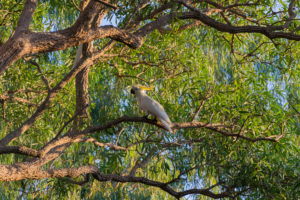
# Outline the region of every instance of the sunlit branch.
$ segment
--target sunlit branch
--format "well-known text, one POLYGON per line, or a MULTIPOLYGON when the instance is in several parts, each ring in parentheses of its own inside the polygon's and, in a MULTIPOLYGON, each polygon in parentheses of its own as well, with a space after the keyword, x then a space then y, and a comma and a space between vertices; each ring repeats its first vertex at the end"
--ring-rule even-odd
POLYGON ((33 15, 37 5, 38 1, 39 0, 26 0, 26 2, 24 6, 23 11, 19 19, 16 30, 15 29, 16 34, 18 34, 22 31, 23 31, 27 30, 30 24, 32 19, 32 15, 33 15))
POLYGON ((13 154, 11 153, 16 154, 26 155, 28 156, 39 157, 39 151, 23 146, 0 146, 0 154, 13 154))

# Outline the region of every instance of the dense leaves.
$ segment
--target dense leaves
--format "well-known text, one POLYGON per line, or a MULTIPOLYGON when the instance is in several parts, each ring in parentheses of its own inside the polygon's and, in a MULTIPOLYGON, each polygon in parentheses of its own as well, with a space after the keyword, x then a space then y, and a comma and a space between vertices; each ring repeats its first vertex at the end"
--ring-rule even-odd
MULTIPOLYGON (((300 154, 299 143, 300 123, 299 119, 300 105, 300 42, 284 39, 270 39, 260 34, 247 33, 243 34, 232 34, 220 32, 207 26, 199 26, 186 30, 180 28, 187 22, 175 21, 165 30, 156 30, 146 37, 141 48, 133 50, 119 42, 89 70, 89 118, 80 126, 81 130, 89 126, 100 125, 124 115, 131 116, 143 116, 136 103, 136 99, 130 93, 130 86, 137 83, 154 87, 154 91, 148 92, 149 96, 158 101, 163 105, 172 122, 186 122, 195 121, 222 125, 227 133, 237 133, 250 139, 261 138, 272 138, 278 141, 252 141, 239 137, 232 137, 212 129, 202 128, 177 130, 174 135, 156 126, 144 123, 123 123, 106 130, 89 134, 93 138, 102 143, 110 143, 126 148, 126 151, 107 147, 96 146, 92 143, 72 143, 61 156, 43 166, 44 169, 74 168, 85 165, 96 165, 101 173, 108 174, 128 175, 137 163, 145 163, 137 169, 135 175, 162 182, 172 181, 171 186, 177 191, 199 188, 208 188, 217 184, 211 191, 217 193, 233 187, 237 199, 299 199, 300 154)), ((0 78, 0 89, 1 105, 0 138, 4 137, 8 132, 15 129, 34 113, 38 105, 46 98, 48 90, 41 77, 44 74, 52 88, 70 71, 76 52, 74 47, 65 50, 26 56, 13 64, 0 78), (29 61, 34 59, 40 66, 41 71, 29 61), (4 96, 9 98, 4 101, 4 96)), ((138 183, 100 182, 93 179, 83 186, 76 185, 69 182, 69 178, 54 179, 26 180, 11 182, 0 182, 0 199, 13 199, 18 198, 37 199, 172 199, 171 195, 157 188, 138 183)), ((56 96, 49 107, 27 132, 9 144, 39 149, 56 136, 66 122, 74 116, 76 104, 75 81, 71 80, 56 96)), ((34 15, 30 29, 37 31, 53 31, 68 27, 75 21, 79 14, 71 1, 40 1, 34 15)), ((288 3, 280 1, 259 1, 260 6, 243 6, 244 12, 249 13, 248 18, 260 19, 260 24, 272 24, 282 18, 279 14, 271 15, 277 12, 288 13, 288 3), (270 9, 275 4, 279 5, 270 9)), ((8 39, 14 30, 24 1, 1 1, 0 32, 2 44, 8 39)), ((130 25, 134 19, 137 1, 110 1, 118 6, 118 10, 110 12, 102 23, 115 25, 122 28, 130 25)), ((13 154, 0 155, 1 164, 9 165, 27 160, 28 156, 13 154)), ((139 11, 141 17, 147 18, 153 11, 161 6, 161 1, 148 4, 139 11)), ((249 20, 232 15, 226 16, 236 25, 250 25, 249 20)), ((157 17, 166 15, 175 10, 184 12, 188 9, 180 4, 176 4, 157 17)), ((94 40, 94 46, 99 49, 107 43, 108 39, 94 40)), ((210 199, 201 195, 187 195, 186 199, 210 199)), ((194 2, 194 6, 200 9, 209 8, 208 4, 194 2)), ((287 30, 293 31, 299 25, 299 21, 294 20, 287 30)), ((70 122, 63 130, 63 135, 74 126, 70 122)), ((223 7, 234 4, 235 1, 224 1, 223 7)), ((84 180, 84 176, 79 176, 76 181, 84 180)), ((218 14, 212 18, 223 20, 218 14)), ((294 8, 299 9, 299 1, 294 8)), ((249 2, 239 0, 240 4, 249 2)))

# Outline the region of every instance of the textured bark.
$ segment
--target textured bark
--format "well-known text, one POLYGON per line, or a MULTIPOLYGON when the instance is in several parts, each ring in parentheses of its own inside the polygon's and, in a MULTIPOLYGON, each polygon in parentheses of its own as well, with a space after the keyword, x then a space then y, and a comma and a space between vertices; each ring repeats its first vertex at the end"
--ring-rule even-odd
POLYGON ((25 7, 24 5, 23 11, 19 19, 16 30, 15 29, 16 34, 17 34, 22 31, 27 30, 31 22, 33 13, 34 13, 35 9, 37 5, 38 0, 26 0, 25 7))
MULTIPOLYGON (((210 17, 211 12, 196 9, 187 3, 190 1, 175 1, 191 11, 183 13, 174 11, 170 14, 159 15, 174 6, 174 2, 164 4, 146 16, 138 16, 138 11, 133 21, 129 21, 124 30, 111 26, 98 27, 107 9, 116 8, 107 1, 83 1, 80 16, 72 26, 63 30, 45 33, 41 32, 32 32, 28 30, 35 9, 37 5, 38 0, 27 0, 15 31, 11 38, 0 46, 0 75, 4 72, 13 62, 29 54, 60 50, 81 44, 83 48, 74 63, 73 67, 54 88, 47 87, 48 95, 37 107, 34 113, 18 127, 10 132, 0 140, 0 154, 19 154, 33 157, 23 162, 7 165, 0 165, 0 181, 13 181, 27 179, 35 179, 69 177, 76 177, 80 175, 93 175, 96 180, 103 182, 110 181, 139 183, 160 188, 177 198, 190 194, 202 194, 212 198, 230 197, 234 191, 227 191, 215 194, 210 191, 213 187, 205 189, 195 189, 178 192, 170 187, 170 183, 174 182, 179 179, 178 177, 166 183, 150 180, 144 177, 135 177, 135 172, 152 158, 150 153, 143 162, 136 162, 131 171, 129 176, 124 176, 113 174, 100 174, 96 166, 83 166, 78 168, 54 169, 41 170, 44 165, 57 158, 72 144, 78 142, 91 142, 100 147, 108 147, 112 150, 128 150, 128 148, 109 143, 103 143, 91 138, 87 138, 88 134, 106 130, 118 126, 122 123, 147 123, 162 129, 164 128, 156 121, 138 117, 124 116, 97 126, 92 126, 80 131, 76 128, 62 135, 58 132, 57 136, 38 150, 22 146, 5 146, 26 132, 42 115, 50 106, 52 101, 66 84, 76 77, 76 100, 75 123, 77 118, 87 117, 88 91, 88 77, 89 67, 97 62, 107 50, 113 47, 114 41, 109 42, 104 48, 99 51, 92 50, 92 41, 101 38, 109 38, 113 40, 122 42, 132 48, 140 47, 145 37, 154 30, 168 31, 168 25, 179 20, 193 19, 193 22, 182 26, 182 31, 195 25, 204 24, 220 31, 234 34, 239 33, 259 33, 271 38, 285 38, 291 40, 300 40, 300 35, 285 30, 296 15, 293 11, 295 0, 291 1, 288 11, 289 17, 285 24, 280 26, 262 26, 258 25, 244 26, 234 26, 229 23, 225 24, 220 22, 215 18, 210 17), (142 27, 138 26, 141 22, 146 22, 142 27), (136 30, 133 34, 127 30, 136 30)), ((247 137, 242 127, 234 131, 226 125, 200 122, 195 122, 197 113, 191 122, 174 123, 172 127, 174 130, 183 129, 206 129, 214 133, 222 134, 226 137, 233 137, 243 139, 251 142, 264 141, 277 142, 282 135, 271 137, 247 137)), ((17 101, 31 105, 29 100, 2 94, 0 98, 3 104, 7 101, 17 101)), ((225 9, 230 9, 239 5, 224 7, 210 0, 203 0, 208 4, 216 7, 215 11, 222 13, 225 9)), ((233 14, 245 17, 244 15, 231 10, 233 14)), ((45 84, 49 86, 47 80, 42 77, 45 84)), ((147 1, 143 1, 143 6, 147 5, 147 1)), ((3 110, 3 119, 6 114, 3 110)), ((88 179, 81 183, 87 183, 88 179)))
POLYGON ((81 117, 87 118, 87 107, 86 106, 89 102, 88 91, 88 79, 89 67, 86 67, 78 73, 76 77, 76 113, 82 113, 78 116, 81 117))
MULTIPOLYGON (((46 144, 43 148, 38 151, 24 147, 0 147, 0 154, 5 153, 18 153, 31 156, 37 156, 36 158, 30 159, 24 162, 10 165, 0 165, 0 181, 13 181, 27 179, 40 179, 49 178, 72 177, 77 177, 80 175, 87 175, 92 174, 97 181, 104 182, 110 181, 121 182, 141 183, 146 185, 160 188, 174 197, 179 198, 191 194, 201 194, 213 198, 220 198, 232 196, 232 195, 238 193, 234 191, 234 187, 226 187, 226 190, 217 194, 209 191, 220 184, 218 183, 208 188, 200 189, 194 189, 178 192, 169 185, 181 178, 177 177, 165 183, 148 179, 144 177, 135 177, 135 171, 147 163, 152 154, 150 154, 141 162, 137 162, 129 174, 129 176, 123 176, 115 174, 103 174, 99 173, 97 167, 93 166, 84 166, 76 168, 56 169, 51 169, 41 170, 41 167, 62 154, 72 143, 79 142, 92 142, 99 146, 108 146, 116 150, 126 150, 126 148, 119 147, 113 144, 101 143, 92 138, 88 139, 84 139, 83 137, 90 133, 97 131, 102 131, 114 127, 123 122, 136 122, 152 124, 162 128, 155 120, 151 120, 140 117, 132 117, 124 116, 101 125, 90 127, 82 131, 70 131, 60 138, 56 138, 46 144)), ((214 124, 191 121, 193 122, 175 123, 173 126, 174 129, 197 128, 204 128, 209 129, 215 132, 221 132, 220 128, 223 128, 222 132, 227 136, 237 136, 226 133, 227 126, 220 124, 214 124)), ((267 140, 275 142, 277 141, 267 138, 250 138, 244 137, 242 138, 253 142, 261 140, 267 140)), ((89 179, 82 182, 78 182, 78 184, 85 184, 89 179)), ((71 180, 69 181, 77 184, 77 182, 71 180)), ((193 143, 198 141, 189 141, 193 143)))
POLYGON ((93 166, 86 166, 75 168, 57 169, 53 170, 55 169, 42 170, 34 166, 29 163, 24 163, 20 164, 16 164, 12 166, 2 165, 0 165, 0 172, 1 174, 0 181, 13 181, 27 179, 36 179, 53 178, 70 177, 74 178, 79 176, 80 175, 90 173, 95 173, 98 171, 97 167, 93 166))
POLYGON ((99 13, 104 13, 103 11, 106 7, 101 3, 93 1, 91 0, 72 27, 66 29, 54 32, 32 32, 23 29, 27 27, 27 25, 19 29, 19 32, 12 37, 4 44, 0 48, 0 55, 2 55, 0 59, 0 74, 2 74, 8 67, 11 63, 28 54, 46 52, 60 50, 64 49, 101 38, 109 37, 115 40, 123 42, 133 48, 138 48, 141 44, 141 39, 123 30, 111 26, 95 27, 91 28, 90 25, 99 13))
POLYGON ((279 32, 275 32, 272 27, 251 26, 233 26, 228 24, 224 24, 217 21, 200 12, 191 12, 189 13, 185 13, 181 16, 178 18, 183 19, 195 19, 200 21, 205 24, 218 30, 218 31, 232 33, 232 34, 243 33, 260 33, 266 36, 271 39, 280 38, 285 38, 291 40, 299 41, 300 39, 300 35, 299 35, 292 33, 279 32))
POLYGON ((0 146, 0 154, 7 154, 12 153, 26 155, 30 156, 37 157, 39 156, 39 152, 37 150, 29 148, 22 146, 0 146))
MULTIPOLYGON (((87 106, 89 102, 88 89, 88 84, 89 66, 85 66, 76 76, 75 86, 76 90, 76 108, 75 112, 77 115, 74 121, 74 127, 76 128, 81 126, 82 120, 84 118, 88 118, 88 108, 87 106)), ((83 51, 87 52, 93 47, 87 43, 83 44, 85 45, 78 47, 82 49, 82 50, 79 49, 77 53, 81 52, 81 56, 83 51)), ((76 57, 77 59, 77 54, 76 57)))
POLYGON ((69 177, 74 178, 83 175, 88 174, 86 175, 92 174, 95 179, 101 182, 113 181, 122 183, 127 182, 136 183, 140 183, 151 186, 157 187, 167 192, 174 197, 179 198, 189 194, 202 194, 216 199, 230 196, 231 194, 229 188, 224 192, 217 194, 210 191, 214 187, 203 189, 195 189, 178 192, 173 189, 166 183, 151 180, 144 177, 126 176, 122 176, 114 174, 102 174, 98 172, 98 168, 95 166, 84 166, 76 168, 55 169, 41 170, 30 165, 31 164, 17 164, 9 167, 4 165, 0 165, 0 173, 4 176, 0 176, 0 181, 7 181, 29 179, 33 179, 56 178, 69 177), (14 174, 14 178, 12 180, 12 174, 14 174))
MULTIPOLYGON (((106 3, 91 0, 72 27, 55 32, 41 33, 37 33, 31 32, 26 29, 36 6, 36 1, 32 0, 28 0, 24 8, 24 11, 19 21, 20 22, 16 34, 0 47, 0 74, 2 74, 8 67, 11 63, 28 54, 33 53, 37 53, 60 50, 64 49, 101 38, 108 37, 121 42, 133 48, 137 48, 141 46, 143 37, 154 30, 162 27, 179 19, 193 19, 198 20, 202 23, 218 30, 222 32, 226 32, 234 34, 239 33, 260 33, 272 39, 277 38, 287 38, 285 39, 300 41, 300 35, 292 32, 283 31, 297 15, 293 12, 293 8, 296 1, 292 0, 289 6, 288 12, 290 16, 285 24, 280 26, 234 26, 230 24, 224 24, 210 17, 209 14, 199 10, 191 6, 184 1, 177 0, 176 2, 182 4, 192 11, 191 12, 181 13, 177 13, 175 12, 170 15, 160 17, 156 20, 147 24, 144 26, 134 34, 128 32, 111 26, 105 26, 91 29, 90 25, 97 14, 103 12, 107 7, 106 3), (20 23, 24 21, 24 25, 20 23)), ((152 12, 145 18, 137 17, 137 21, 136 21, 130 25, 137 25, 140 21, 152 18, 170 7, 169 3, 164 5, 152 12)), ((224 7, 212 1, 206 1, 206 2, 223 10, 233 7, 237 7, 237 5, 224 7)))
MULTIPOLYGON (((76 107, 75 114, 77 115, 74 120, 74 127, 75 129, 80 128, 81 125, 83 121, 83 118, 88 118, 88 106, 87 106, 89 102, 88 87, 88 80, 89 70, 90 70, 89 66, 85 66, 76 76, 75 86, 76 90, 76 107)), ((77 65, 79 60, 83 58, 87 59, 91 54, 92 56, 93 48, 93 40, 92 42, 86 43, 82 45, 80 45, 77 51, 73 66, 77 65)), ((106 13, 105 9, 103 9, 102 12, 97 14, 94 18, 92 22, 91 27, 92 29, 96 29, 100 25, 103 18, 106 13)), ((101 1, 100 3, 103 3, 107 7, 107 3, 101 1)))

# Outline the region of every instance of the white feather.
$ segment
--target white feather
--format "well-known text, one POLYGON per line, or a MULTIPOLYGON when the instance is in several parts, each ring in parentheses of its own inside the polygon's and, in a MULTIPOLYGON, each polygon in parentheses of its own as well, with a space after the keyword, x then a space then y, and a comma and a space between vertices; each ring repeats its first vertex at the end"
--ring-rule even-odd
POLYGON ((171 123, 169 123, 161 119, 159 119, 159 120, 162 124, 169 132, 173 133, 173 131, 170 126, 171 126, 171 123))
POLYGON ((142 89, 136 87, 132 87, 135 89, 135 95, 136 95, 139 108, 148 113, 156 117, 168 131, 173 133, 172 128, 171 130, 172 123, 169 118, 167 114, 161 104, 160 104, 156 101, 148 96, 142 89))

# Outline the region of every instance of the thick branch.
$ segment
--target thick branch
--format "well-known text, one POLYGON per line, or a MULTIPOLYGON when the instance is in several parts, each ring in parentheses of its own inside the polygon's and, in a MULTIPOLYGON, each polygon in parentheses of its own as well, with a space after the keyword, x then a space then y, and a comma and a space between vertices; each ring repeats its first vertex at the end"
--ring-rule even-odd
POLYGON ((15 29, 16 34, 22 31, 27 30, 31 22, 32 18, 32 16, 36 8, 38 0, 27 0, 24 6, 23 11, 19 19, 16 30, 15 29))
POLYGON ((95 166, 84 166, 76 168, 55 169, 43 170, 40 169, 36 166, 31 165, 31 163, 24 163, 18 164, 18 163, 14 165, 0 165, 0 173, 1 171, 0 181, 13 181, 27 179, 34 179, 55 178, 70 177, 74 178, 79 176, 83 174, 89 174, 96 173, 99 169, 95 166))
POLYGON ((142 39, 130 33, 112 26, 94 27, 90 27, 93 21, 101 12, 101 17, 105 12, 106 6, 101 3, 93 1, 90 1, 75 23, 70 27, 66 29, 54 32, 42 32, 38 33, 27 31, 23 31, 11 38, 4 44, 0 48, 0 74, 2 74, 8 67, 11 63, 24 56, 29 54, 53 51, 65 49, 69 47, 92 41, 96 39, 108 37, 121 42, 133 48, 137 48, 142 44, 142 39))
MULTIPOLYGON (((81 27, 74 26, 68 29, 63 30, 55 32, 51 32, 43 33, 45 32, 33 33, 28 34, 24 36, 25 41, 28 40, 29 49, 30 53, 36 53, 52 51, 60 50, 65 49, 72 46, 76 46, 80 44, 92 41, 96 39, 104 38, 109 37, 113 39, 124 43, 129 46, 133 48, 138 48, 141 44, 141 39, 132 34, 118 28, 108 25, 106 26, 99 27, 95 29, 80 30, 81 27)), ((28 51, 24 54, 29 53, 28 51)))
MULTIPOLYGON (((194 189, 178 192, 171 187, 166 183, 151 180, 144 177, 126 176, 122 176, 115 174, 102 174, 98 172, 98 168, 95 166, 84 166, 76 168, 55 169, 41 170, 38 168, 30 166, 28 163, 24 163, 20 164, 16 164, 11 166, 4 165, 0 165, 1 176, 0 177, 0 181, 12 181, 26 179, 34 179, 57 178, 69 177, 74 178, 85 174, 88 176, 92 174, 94 178, 100 182, 114 181, 124 183, 128 182, 135 183, 141 183, 150 186, 157 187, 163 190, 176 198, 180 198, 189 194, 201 194, 215 199, 220 198, 228 197, 231 195, 229 191, 222 192, 218 194, 216 194, 210 191, 211 187, 203 189, 194 189)), ((78 184, 85 184, 90 178, 86 178, 84 181, 78 182, 72 181, 73 183, 78 184)))
MULTIPOLYGON (((85 66, 76 76, 75 86, 76 90, 76 108, 75 112, 77 115, 74 121, 74 128, 76 128, 80 127, 82 122, 82 118, 88 118, 88 110, 86 104, 87 106, 89 102, 88 93, 88 82, 89 66, 85 66)), ((91 51, 92 47, 92 43, 86 43, 84 44, 79 46, 74 63, 75 66, 76 64, 76 59, 78 59, 83 55, 82 51, 85 50, 85 56, 88 54, 87 51, 91 51)))
POLYGON ((30 156, 37 157, 39 156, 39 152, 37 150, 33 149, 23 146, 0 146, 0 154, 8 154, 12 153, 25 155, 30 156))

